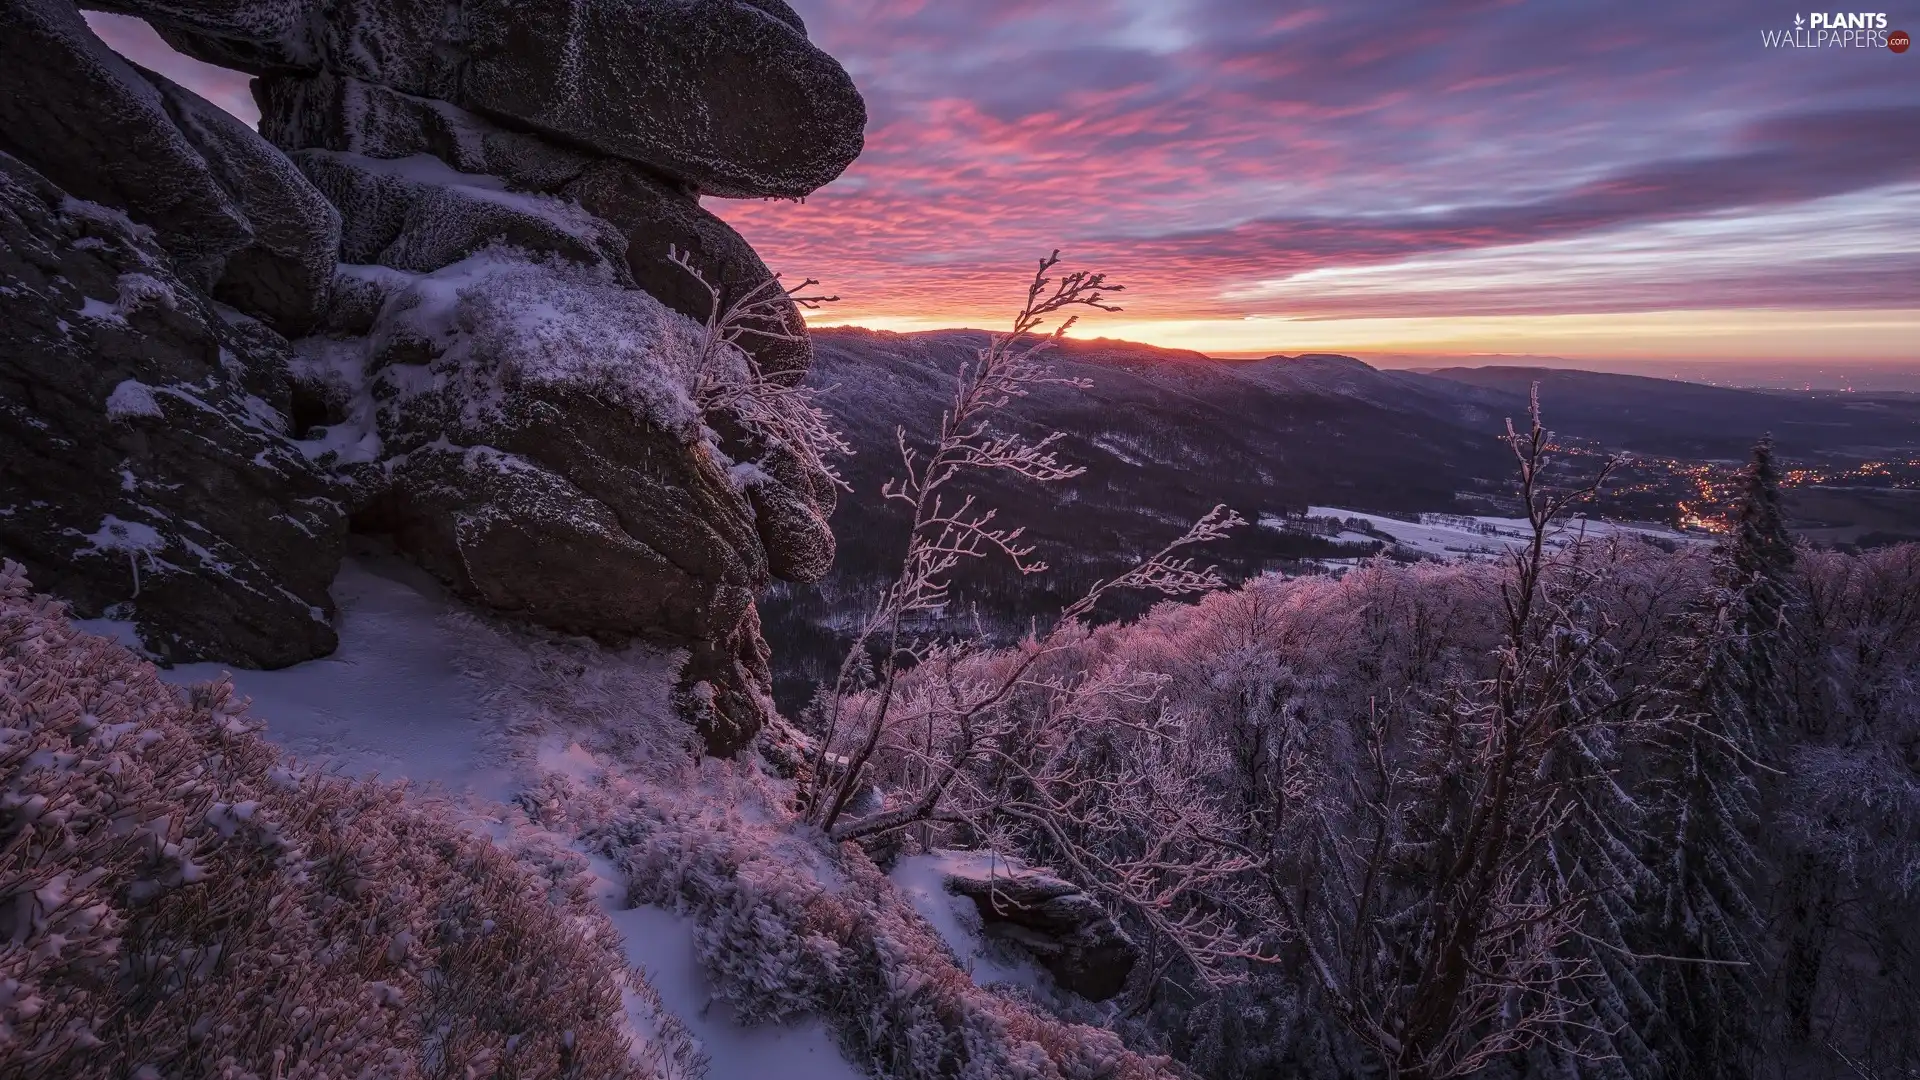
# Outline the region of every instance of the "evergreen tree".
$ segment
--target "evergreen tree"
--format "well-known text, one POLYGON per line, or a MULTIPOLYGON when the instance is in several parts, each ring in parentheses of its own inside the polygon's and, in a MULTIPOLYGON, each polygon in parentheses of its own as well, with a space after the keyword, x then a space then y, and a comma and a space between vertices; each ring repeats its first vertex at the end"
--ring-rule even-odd
POLYGON ((1654 1001, 1648 1035, 1662 1066, 1653 1076, 1739 1079, 1750 1075, 1760 1036, 1758 979, 1764 967, 1763 914, 1754 898, 1763 873, 1754 840, 1761 817, 1760 762, 1785 726, 1783 643, 1793 593, 1794 549, 1785 525, 1771 438, 1762 438, 1745 473, 1732 531, 1715 554, 1715 586, 1693 612, 1675 655, 1679 684, 1692 686, 1678 706, 1687 722, 1670 728, 1658 755, 1658 808, 1648 861, 1657 880, 1654 896, 1642 908, 1647 988, 1654 1001))
POLYGON ((1737 593, 1731 608, 1734 632, 1742 639, 1737 646, 1738 687, 1728 686, 1742 695, 1748 722, 1753 725, 1755 736, 1767 742, 1781 735, 1789 722, 1786 688, 1789 619, 1795 593, 1795 549, 1785 521, 1771 436, 1764 437, 1754 447, 1750 464, 1743 474, 1740 500, 1731 532, 1720 552, 1729 573, 1721 585, 1737 593))
MULTIPOLYGON (((1721 602, 1696 613, 1679 658, 1701 673, 1682 707, 1686 723, 1670 727, 1660 749, 1655 788, 1656 810, 1647 860, 1656 884, 1641 904, 1643 981, 1653 1002, 1647 1038, 1660 1065, 1646 1076, 1735 1080, 1749 1076, 1759 1034, 1757 980, 1761 965, 1762 915, 1752 896, 1760 877, 1760 861, 1752 842, 1761 799, 1754 778, 1757 744, 1750 704, 1748 639, 1733 629, 1743 605, 1744 591, 1723 586, 1717 592, 1721 602)), ((1724 578, 1737 578, 1728 558, 1720 559, 1724 578)))

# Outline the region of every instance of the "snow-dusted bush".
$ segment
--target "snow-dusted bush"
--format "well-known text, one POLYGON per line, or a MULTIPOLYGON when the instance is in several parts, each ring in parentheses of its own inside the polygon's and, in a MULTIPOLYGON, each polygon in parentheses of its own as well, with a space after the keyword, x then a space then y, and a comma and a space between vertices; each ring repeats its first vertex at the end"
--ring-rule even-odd
MULTIPOLYGON (((585 829, 585 840, 627 872, 631 902, 670 908, 693 918, 697 953, 716 994, 747 1022, 777 1021, 811 1013, 827 1021, 848 1059, 890 1080, 1031 1078, 1035 1080, 1138 1080, 1176 1074, 1168 1061, 1130 1053, 1112 1032, 1062 1022, 975 986, 937 934, 853 843, 827 850, 735 790, 730 797, 702 801, 630 795, 585 829)), ((594 804, 591 795, 575 789, 559 800, 569 805, 594 804)))
POLYGON ((455 826, 445 808, 408 798, 399 787, 303 772, 260 738, 225 680, 177 691, 124 648, 73 629, 59 603, 32 595, 19 566, 0 567, 0 946, 0 1077, 602 1077, 670 1075, 665 1063, 687 1056, 674 1046, 636 1054, 624 1029, 622 991, 629 977, 612 927, 589 901, 584 858, 546 845, 501 846, 455 826))

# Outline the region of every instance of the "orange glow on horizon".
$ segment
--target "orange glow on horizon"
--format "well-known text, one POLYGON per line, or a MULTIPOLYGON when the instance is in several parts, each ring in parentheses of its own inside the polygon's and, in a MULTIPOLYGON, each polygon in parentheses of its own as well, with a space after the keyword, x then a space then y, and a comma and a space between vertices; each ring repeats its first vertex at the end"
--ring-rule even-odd
MULTIPOLYGON (((1326 352, 1461 357, 1500 355, 1544 355, 1570 359, 1795 361, 1815 357, 1831 361, 1884 362, 1910 360, 1920 365, 1920 310, 1707 310, 1633 313, 1322 319, 1249 318, 1245 319, 1172 318, 1130 319, 1125 312, 1084 318, 1068 334, 1075 338, 1110 338, 1225 357, 1326 352)), ((808 313, 812 327, 850 326, 905 333, 967 327, 992 329, 1004 320, 1004 314, 960 312, 945 316, 848 313, 829 309, 808 313)))

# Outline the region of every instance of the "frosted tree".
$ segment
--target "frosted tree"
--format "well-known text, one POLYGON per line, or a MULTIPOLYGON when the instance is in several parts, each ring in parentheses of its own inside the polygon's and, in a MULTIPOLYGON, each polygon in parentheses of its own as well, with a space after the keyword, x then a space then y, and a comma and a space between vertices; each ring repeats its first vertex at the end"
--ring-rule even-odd
POLYGON ((1779 879, 1771 909, 1779 954, 1769 993, 1783 1020, 1784 1055, 1863 1075, 1900 1076, 1920 1071, 1920 544, 1855 553, 1801 551, 1790 658, 1801 671, 1799 709, 1814 711, 1821 721, 1784 743, 1765 824, 1779 879))
POLYGON ((1048 335, 1036 333, 1049 317, 1076 309, 1119 310, 1108 298, 1122 288, 1091 272, 1052 275, 1058 252, 1040 262, 1009 332, 995 334, 954 376, 953 396, 930 446, 915 446, 898 430, 901 472, 881 493, 912 516, 899 569, 857 634, 835 681, 817 701, 819 739, 803 799, 809 819, 835 841, 873 840, 915 825, 940 825, 976 842, 1044 852, 1064 872, 1125 909, 1204 973, 1245 948, 1227 918, 1196 901, 1227 886, 1244 867, 1237 852, 1219 842, 1216 810, 1185 781, 1195 769, 1168 720, 1134 723, 1130 708, 1152 699, 1160 680, 1150 673, 1120 668, 1077 672, 1056 662, 1085 636, 1081 623, 1105 597, 1125 589, 1177 597, 1224 586, 1214 568, 1197 566, 1183 550, 1225 536, 1241 519, 1218 506, 1172 542, 1119 575, 1099 582, 1061 612, 1053 627, 997 654, 965 639, 930 639, 914 632, 914 619, 948 604, 954 570, 975 559, 1002 556, 1024 575, 1046 570, 1020 527, 1008 527, 964 485, 987 474, 1004 473, 1038 483, 1066 482, 1084 471, 1058 458, 1059 431, 1031 439, 999 425, 1013 404, 1041 385, 1085 385, 1052 372, 1044 355, 1078 319, 1072 314, 1048 335), (883 771, 890 784, 888 806, 862 809, 860 797, 883 771))
POLYGON ((1754 653, 1771 649, 1783 605, 1764 606, 1782 595, 1782 584, 1768 581, 1764 568, 1791 561, 1791 548, 1766 553, 1766 540, 1784 538, 1764 442, 1758 450, 1739 529, 1713 551, 1706 579, 1692 590, 1661 670, 1648 674, 1680 700, 1679 721, 1662 728, 1641 754, 1651 763, 1640 783, 1649 812, 1641 848, 1650 875, 1638 898, 1628 937, 1642 956, 1638 970, 1649 999, 1632 1024, 1653 1054, 1628 1073, 1637 1077, 1745 1078, 1766 1058, 1761 985, 1767 964, 1763 894, 1772 872, 1754 843, 1761 823, 1760 779, 1779 772, 1762 761, 1773 745, 1761 734, 1772 729, 1776 697, 1764 693, 1769 663, 1754 653))
POLYGON ((1326 994, 1354 1035, 1378 1056, 1390 1077, 1422 1080, 1467 1075, 1517 1052, 1543 1049, 1577 1062, 1610 1052, 1591 1010, 1610 985, 1610 967, 1594 956, 1593 916, 1627 871, 1613 854, 1616 808, 1601 802, 1615 775, 1619 742, 1664 720, 1660 703, 1618 694, 1618 657, 1605 613, 1595 601, 1596 572, 1577 558, 1553 559, 1548 539, 1571 509, 1593 497, 1611 466, 1584 486, 1557 492, 1545 480, 1555 449, 1541 422, 1536 394, 1529 427, 1505 435, 1516 460, 1529 541, 1512 554, 1498 589, 1499 640, 1489 675, 1450 677, 1439 693, 1381 700, 1360 727, 1362 762, 1352 773, 1349 820, 1329 823, 1318 882, 1285 901, 1326 994))

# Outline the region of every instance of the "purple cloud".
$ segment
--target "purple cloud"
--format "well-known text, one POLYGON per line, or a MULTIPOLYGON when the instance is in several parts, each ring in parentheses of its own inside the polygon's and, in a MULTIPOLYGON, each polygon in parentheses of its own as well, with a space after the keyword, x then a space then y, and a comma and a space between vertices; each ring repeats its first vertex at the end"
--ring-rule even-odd
MULTIPOLYGON (((1757 11, 1745 1, 1405 0, 1278 5, 1269 0, 969 0, 793 0, 813 39, 844 62, 869 100, 868 150, 846 175, 804 203, 709 202, 775 265, 828 280, 855 315, 943 317, 973 323, 998 312, 1026 260, 1054 247, 1132 280, 1129 308, 1145 317, 1300 316, 1639 310, 1731 306, 1920 307, 1908 283, 1920 253, 1902 231, 1837 226, 1860 199, 1907 207, 1920 180, 1920 55, 1869 49, 1767 49, 1761 34, 1789 26, 1791 13, 1757 11), (1529 246, 1548 245, 1565 263, 1518 276, 1494 269, 1530 259, 1529 246), (1336 276, 1378 270, 1363 289, 1336 276), (1769 223, 1792 213, 1792 230, 1769 223)), ((173 57, 140 23, 108 17, 94 23, 116 48, 251 119, 244 78, 173 57)))

